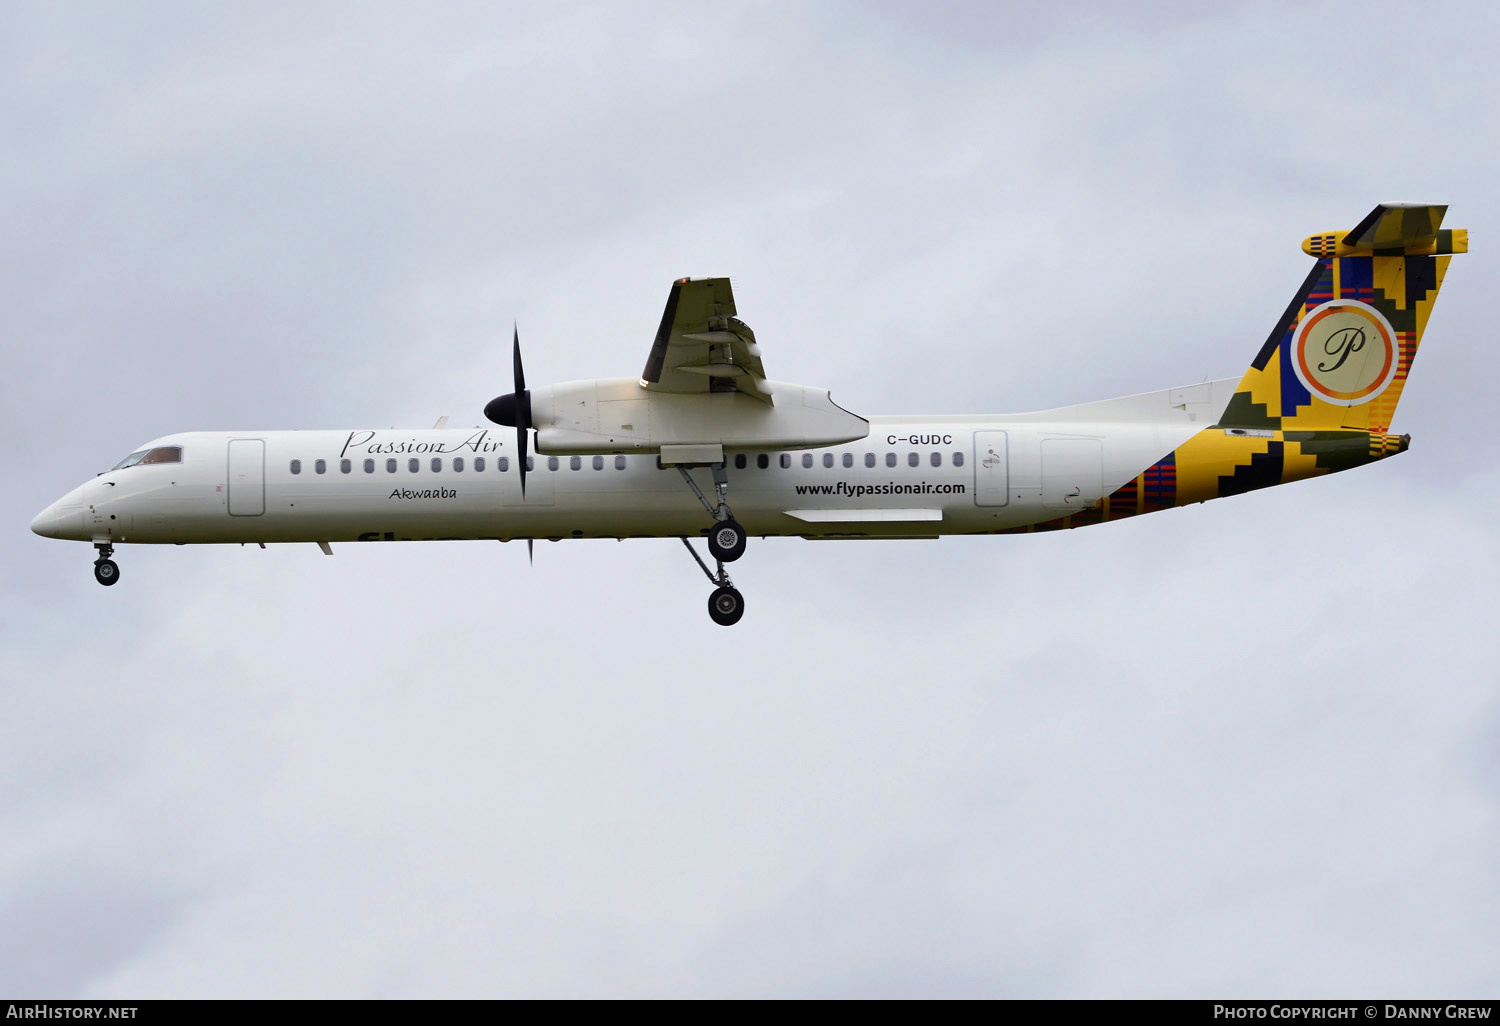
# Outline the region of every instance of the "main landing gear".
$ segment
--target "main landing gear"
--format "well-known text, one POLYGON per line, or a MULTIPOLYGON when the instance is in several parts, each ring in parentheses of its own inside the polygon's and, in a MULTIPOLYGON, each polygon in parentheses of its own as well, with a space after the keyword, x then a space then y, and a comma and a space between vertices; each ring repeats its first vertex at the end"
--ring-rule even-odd
POLYGON ((733 562, 742 556, 746 547, 747 535, 743 527, 735 521, 727 504, 728 481, 724 463, 710 464, 713 475, 718 501, 717 506, 709 502, 692 478, 686 466, 679 465, 678 469, 684 480, 716 522, 715 527, 708 533, 708 548, 715 559, 721 562, 733 562))
POLYGON ((114 551, 110 543, 95 543, 99 554, 94 564, 94 574, 99 584, 106 586, 113 586, 119 580, 119 569, 117 565, 110 557, 114 551))
POLYGON ((743 527, 735 521, 727 504, 728 481, 724 462, 710 464, 718 500, 717 505, 710 503, 691 476, 687 467, 679 464, 678 469, 685 481, 716 522, 707 535, 708 550, 716 562, 716 572, 711 572, 685 537, 681 539, 688 550, 715 588, 708 601, 709 616, 718 624, 728 627, 738 622, 744 613, 744 601, 740 592, 735 589, 724 567, 724 563, 738 560, 746 551, 747 535, 743 527))
MULTIPOLYGON (((716 586, 708 601, 708 613, 715 623, 724 626, 730 626, 740 621, 744 611, 744 601, 740 592, 736 589, 724 568, 723 561, 716 558, 716 572, 711 572, 685 537, 680 539, 708 578, 716 586)), ((743 551, 743 535, 740 540, 740 550, 743 551)), ((714 535, 710 534, 710 548, 714 535)))

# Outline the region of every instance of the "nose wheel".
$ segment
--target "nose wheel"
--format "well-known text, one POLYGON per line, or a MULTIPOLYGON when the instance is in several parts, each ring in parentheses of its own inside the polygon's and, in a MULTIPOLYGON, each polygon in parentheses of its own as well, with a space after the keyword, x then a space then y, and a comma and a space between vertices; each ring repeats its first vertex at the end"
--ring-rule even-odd
MULTIPOLYGON (((708 578, 716 586, 708 601, 709 615, 714 622, 722 626, 732 626, 740 620, 744 612, 744 598, 734 586, 721 561, 716 558, 716 572, 710 571, 686 537, 680 539, 708 578)), ((713 534, 710 534, 710 548, 713 548, 713 534)), ((744 545, 741 538, 741 552, 744 545)))
POLYGON ((99 554, 94 564, 94 574, 97 582, 104 586, 113 586, 119 579, 119 569, 117 565, 110 557, 113 551, 112 546, 107 544, 96 545, 99 554))

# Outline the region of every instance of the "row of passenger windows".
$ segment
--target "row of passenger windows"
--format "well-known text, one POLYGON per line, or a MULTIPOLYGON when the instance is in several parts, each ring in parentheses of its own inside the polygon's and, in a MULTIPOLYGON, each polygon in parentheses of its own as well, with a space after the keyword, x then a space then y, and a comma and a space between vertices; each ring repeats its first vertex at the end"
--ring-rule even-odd
MULTIPOLYGON (((463 473, 469 465, 475 473, 486 472, 488 465, 486 457, 477 456, 467 463, 465 457, 453 457, 449 462, 452 472, 463 473)), ((385 458, 384 469, 387 473, 398 473, 401 461, 396 458, 385 458)), ((507 473, 511 467, 508 456, 499 456, 494 461, 496 470, 507 473)), ((422 468, 422 459, 413 457, 406 460, 408 473, 419 473, 422 468)), ((378 460, 367 458, 362 461, 363 473, 376 474, 378 460)), ((770 454, 760 453, 755 456, 756 468, 767 469, 770 465, 770 454)), ((590 458, 592 469, 599 471, 605 469, 607 457, 596 455, 590 458)), ((342 459, 338 461, 340 473, 349 474, 354 471, 354 460, 342 459)), ((919 467, 922 461, 920 452, 909 452, 906 460, 908 467, 919 467)), ((435 473, 444 471, 444 459, 434 456, 429 462, 430 470, 435 473)), ((931 467, 942 467, 944 454, 934 451, 928 455, 931 467)), ((325 474, 328 470, 328 461, 319 459, 312 462, 314 473, 325 474)), ((745 453, 734 456, 734 468, 743 470, 749 465, 745 453)), ((812 469, 816 458, 810 452, 801 455, 802 468, 812 469)), ((884 458, 885 467, 898 467, 898 454, 889 451, 884 458)), ((584 457, 573 456, 568 458, 570 470, 582 470, 584 457)), ((877 467, 877 453, 865 453, 863 462, 866 468, 877 467)), ((854 453, 842 453, 841 463, 844 468, 853 468, 855 460, 854 453)), ((783 452, 779 457, 779 466, 784 469, 792 468, 792 455, 783 452)), ((561 467, 560 457, 546 457, 547 470, 556 471, 561 467)), ((627 464, 625 455, 615 455, 613 459, 614 470, 624 470, 627 464)), ((835 466, 835 454, 823 453, 822 466, 829 469, 835 466)), ((296 476, 304 469, 302 460, 290 460, 290 472, 296 476)), ((952 466, 964 466, 964 453, 954 451, 951 455, 952 466)), ((536 470, 536 458, 527 456, 527 471, 536 470)))
MULTIPOLYGON (((921 465, 922 457, 919 452, 908 452, 906 459, 907 465, 914 468, 921 465)), ((855 464, 854 453, 844 452, 839 460, 843 468, 852 468, 855 464)), ((802 453, 801 466, 806 469, 811 469, 816 465, 813 453, 802 453)), ((943 463, 943 453, 934 451, 929 454, 929 462, 932 467, 941 467, 943 463)), ((897 453, 887 452, 884 457, 885 466, 891 468, 898 466, 899 458, 897 453)), ((756 467, 766 470, 769 466, 769 453, 756 454, 756 467)), ((792 468, 793 462, 791 454, 783 453, 779 455, 779 466, 784 469, 792 468)), ((875 468, 877 464, 877 453, 865 453, 863 462, 866 468, 875 468)), ((746 454, 737 454, 734 458, 735 469, 745 469, 749 463, 746 454)), ((822 466, 830 469, 835 467, 835 456, 831 453, 824 453, 821 458, 822 466)), ((954 451, 951 455, 952 465, 959 468, 965 464, 963 452, 954 451)))
MULTIPOLYGON (((485 472, 489 466, 486 457, 478 456, 467 462, 464 457, 453 457, 450 462, 452 472, 463 473, 469 465, 475 473, 485 472)), ((510 459, 504 455, 494 458, 495 469, 501 472, 508 472, 510 468, 510 459)), ((412 473, 420 472, 423 467, 421 458, 412 457, 406 460, 407 470, 412 473)), ((401 461, 395 458, 388 458, 383 461, 386 473, 398 473, 401 461)), ((362 461, 362 468, 365 474, 375 474, 378 460, 367 458, 362 461)), ((328 461, 320 459, 313 461, 313 471, 319 475, 328 472, 328 461)), ((430 470, 435 473, 444 471, 444 460, 439 457, 430 458, 430 470)), ((347 475, 353 472, 353 461, 345 458, 339 461, 339 471, 347 475)), ((626 456, 616 454, 613 458, 614 470, 624 470, 626 466, 626 456)), ((605 457, 596 455, 591 458, 593 470, 605 469, 605 457)), ((293 458, 290 462, 290 471, 293 475, 302 473, 302 460, 293 458)), ((547 457, 547 469, 555 471, 561 468, 559 457, 547 457)), ((582 470, 582 457, 574 456, 569 461, 572 470, 582 470)), ((534 471, 536 467, 535 457, 527 456, 527 471, 534 471)))

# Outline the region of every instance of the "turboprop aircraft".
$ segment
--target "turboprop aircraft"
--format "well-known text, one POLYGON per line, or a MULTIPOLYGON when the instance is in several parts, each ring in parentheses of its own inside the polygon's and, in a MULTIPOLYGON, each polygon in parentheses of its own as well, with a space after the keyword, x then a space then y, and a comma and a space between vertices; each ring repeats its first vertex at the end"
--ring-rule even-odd
POLYGON ((1406 450, 1410 437, 1387 432, 1452 254, 1467 252, 1467 231, 1440 229, 1446 206, 1385 203, 1350 230, 1313 234, 1301 246, 1315 264, 1242 376, 1030 414, 862 417, 838 407, 825 389, 768 380, 754 333, 739 319, 728 278, 678 279, 674 285, 640 377, 586 380, 527 390, 517 332, 513 332, 514 390, 485 406, 486 416, 515 435, 489 428, 396 430, 190 432, 157 438, 48 506, 31 524, 37 535, 88 542, 96 549, 95 577, 104 586, 118 583, 115 544, 316 543, 329 555, 332 542, 452 539, 680 538, 715 588, 707 604, 713 621, 728 626, 741 619, 745 603, 724 568, 745 553, 747 535, 839 539, 910 538, 1047 531, 1102 523, 1360 466, 1406 450), (704 534, 717 569, 712 572, 687 539, 704 534))

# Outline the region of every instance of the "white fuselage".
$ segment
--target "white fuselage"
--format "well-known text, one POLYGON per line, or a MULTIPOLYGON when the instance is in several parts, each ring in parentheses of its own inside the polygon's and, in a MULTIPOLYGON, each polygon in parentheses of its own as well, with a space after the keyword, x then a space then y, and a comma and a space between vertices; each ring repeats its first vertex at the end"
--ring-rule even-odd
MULTIPOLYGON (((660 467, 654 454, 534 455, 522 498, 513 430, 477 427, 468 429, 192 432, 157 439, 147 446, 181 446, 181 462, 131 466, 99 475, 49 506, 32 525, 38 534, 97 543, 197 543, 690 536, 702 533, 713 522, 676 467, 660 467)), ((1231 380, 1028 415, 976 417, 874 417, 867 438, 825 449, 726 453, 730 506, 751 536, 913 537, 992 532, 1048 521, 1093 504, 1217 418, 1234 384, 1231 380)), ((702 468, 691 471, 700 488, 712 494, 710 473, 702 468)))

